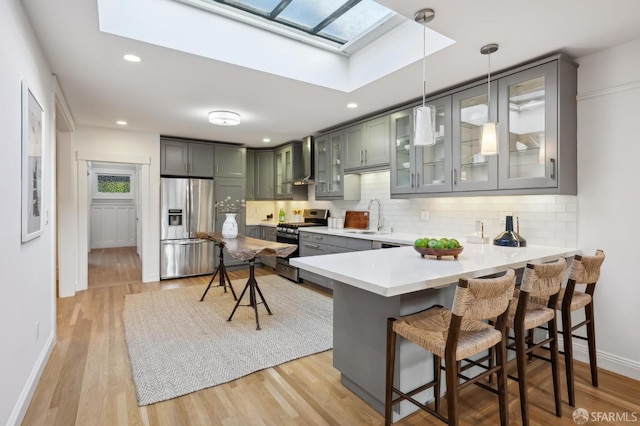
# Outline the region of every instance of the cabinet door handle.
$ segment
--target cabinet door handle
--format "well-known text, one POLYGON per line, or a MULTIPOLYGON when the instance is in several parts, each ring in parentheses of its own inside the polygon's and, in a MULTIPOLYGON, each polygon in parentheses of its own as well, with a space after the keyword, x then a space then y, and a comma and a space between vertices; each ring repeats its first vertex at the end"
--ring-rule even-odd
POLYGON ((313 248, 317 248, 315 249, 319 248, 319 245, 318 244, 305 243, 304 246, 304 247, 313 248))
POLYGON ((457 185, 457 175, 456 170, 454 167, 452 170, 452 176, 453 184, 456 185, 457 185))
POLYGON ((363 152, 361 149, 360 154, 360 164, 363 164, 363 152))
POLYGON ((218 165, 216 162, 215 169, 215 174, 218 175, 218 165))
POLYGON ((414 173, 411 173, 410 177, 411 187, 412 189, 414 186, 414 173))
POLYGON ((367 161, 367 151, 365 148, 364 153, 364 162, 366 165, 367 161))
POLYGON ((323 239, 323 237, 321 236, 316 236, 315 239, 319 241, 322 241, 323 239))
POLYGON ((422 184, 424 184, 424 182, 421 182, 420 177, 420 173, 416 173, 416 187, 418 187, 422 184))
POLYGON ((550 160, 550 178, 553 180, 557 179, 556 178, 556 160, 552 158, 550 160))

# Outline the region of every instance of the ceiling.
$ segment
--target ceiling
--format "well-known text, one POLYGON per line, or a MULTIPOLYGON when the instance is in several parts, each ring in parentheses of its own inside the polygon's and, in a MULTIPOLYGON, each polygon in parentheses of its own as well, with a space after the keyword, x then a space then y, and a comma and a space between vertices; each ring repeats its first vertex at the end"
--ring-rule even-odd
MULTIPOLYGON (((126 130, 199 139, 238 143, 255 147, 268 147, 261 139, 268 137, 275 146, 420 98, 422 93, 422 65, 420 60, 348 93, 114 35, 99 31, 97 0, 21 0, 53 72, 58 78, 76 125, 123 129, 115 120, 127 120, 126 130), (208 124, 206 112, 219 108, 242 112, 243 121, 239 126, 221 127, 208 124), (144 58, 140 64, 132 64, 122 60, 123 54, 132 52, 144 58), (357 102, 358 109, 346 109, 348 102, 357 102)), ((499 51, 491 56, 492 71, 498 71, 551 53, 564 52, 575 59, 615 45, 640 38, 640 1, 636 0, 506 0, 460 1, 377 0, 382 4, 411 19, 418 9, 429 7, 436 11, 436 17, 428 27, 454 40, 454 44, 430 56, 428 62, 428 91, 434 92, 487 74, 487 59, 478 52, 483 45, 494 42, 500 45, 499 51)))

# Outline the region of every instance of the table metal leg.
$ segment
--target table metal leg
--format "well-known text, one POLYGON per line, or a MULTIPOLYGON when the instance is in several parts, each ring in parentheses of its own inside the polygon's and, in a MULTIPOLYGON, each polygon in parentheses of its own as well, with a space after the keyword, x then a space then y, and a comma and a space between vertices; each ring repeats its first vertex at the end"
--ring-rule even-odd
POLYGON ((219 264, 214 273, 207 287, 200 300, 203 301, 206 295, 213 283, 217 274, 220 273, 219 279, 219 283, 218 287, 223 287, 226 294, 227 290, 227 287, 229 287, 234 298, 234 300, 238 300, 238 299, 233 288, 224 263, 224 245, 220 244, 217 244, 219 248, 219 264))
POLYGON ((255 278, 255 272, 254 265, 255 259, 251 259, 249 262, 250 268, 250 276, 240 296, 236 303, 228 321, 231 321, 236 310, 242 300, 247 289, 249 290, 249 304, 243 306, 253 307, 256 320, 256 329, 260 330, 258 307, 256 306, 260 303, 264 304, 269 315, 273 315, 261 291, 255 278), (256 298, 256 289, 261 300, 259 303, 256 298))

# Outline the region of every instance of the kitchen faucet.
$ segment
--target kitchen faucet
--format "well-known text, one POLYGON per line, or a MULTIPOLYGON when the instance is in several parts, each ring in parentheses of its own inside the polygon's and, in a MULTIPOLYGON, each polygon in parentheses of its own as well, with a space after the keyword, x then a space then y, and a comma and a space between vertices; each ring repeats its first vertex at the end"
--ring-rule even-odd
POLYGON ((384 219, 382 215, 382 206, 379 200, 375 198, 373 198, 369 201, 368 208, 367 208, 370 213, 372 205, 374 201, 378 204, 378 216, 377 231, 380 231, 382 228, 384 223, 384 219))

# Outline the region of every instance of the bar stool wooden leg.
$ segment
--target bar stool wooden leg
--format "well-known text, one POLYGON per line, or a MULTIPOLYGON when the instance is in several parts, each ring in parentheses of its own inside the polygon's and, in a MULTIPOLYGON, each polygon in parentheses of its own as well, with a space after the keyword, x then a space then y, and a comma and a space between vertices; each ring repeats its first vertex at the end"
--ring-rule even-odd
POLYGON ((506 333, 503 333, 503 339, 496 348, 495 346, 496 362, 502 368, 496 373, 497 379, 498 395, 501 425, 508 425, 508 405, 507 382, 507 351, 506 347, 507 337, 506 333))
POLYGON ((393 393, 392 389, 394 380, 395 358, 396 338, 396 334, 393 330, 393 324, 395 320, 394 318, 388 318, 387 323, 387 331, 386 378, 385 405, 385 426, 390 426, 392 417, 392 407, 393 393))
POLYGON ((552 320, 548 322, 548 327, 551 340, 550 345, 551 354, 550 352, 552 372, 555 403, 556 414, 557 418, 562 416, 561 393, 560 389, 559 368, 559 364, 558 335, 557 318, 555 315, 552 320))
POLYGON ((433 357, 433 377, 435 382, 434 389, 434 403, 435 411, 438 412, 440 411, 441 391, 441 358, 434 354, 433 357))
POLYGON ((459 416, 458 412, 459 396, 458 381, 459 364, 455 358, 455 353, 445 353, 445 370, 447 393, 446 392, 447 398, 448 424, 451 426, 457 426, 459 423, 459 416))
POLYGON ((525 330, 519 327, 514 330, 515 338, 516 357, 518 377, 522 426, 529 426, 528 404, 527 383, 526 371, 527 369, 527 356, 525 348, 526 342, 525 330))
POLYGON ((571 407, 575 407, 575 394, 574 381, 573 358, 572 335, 572 329, 571 312, 567 309, 562 309, 562 316, 563 338, 564 355, 567 385, 568 402, 571 407))
POLYGON ((591 373, 592 386, 598 387, 597 361, 596 350, 595 323, 594 324, 595 315, 594 317, 593 299, 589 304, 585 306, 585 312, 586 320, 588 321, 587 326, 587 331, 588 347, 590 363, 591 373))

